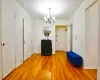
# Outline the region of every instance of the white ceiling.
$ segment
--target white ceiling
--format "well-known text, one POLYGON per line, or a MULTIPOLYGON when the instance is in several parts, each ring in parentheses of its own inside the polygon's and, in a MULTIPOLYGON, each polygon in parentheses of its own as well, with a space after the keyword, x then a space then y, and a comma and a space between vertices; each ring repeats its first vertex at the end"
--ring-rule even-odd
POLYGON ((56 19, 67 19, 72 16, 72 15, 75 11, 80 5, 84 0, 17 0, 32 16, 36 19, 44 19, 42 18, 48 14, 48 8, 52 8, 51 12, 54 17, 55 15, 56 19))

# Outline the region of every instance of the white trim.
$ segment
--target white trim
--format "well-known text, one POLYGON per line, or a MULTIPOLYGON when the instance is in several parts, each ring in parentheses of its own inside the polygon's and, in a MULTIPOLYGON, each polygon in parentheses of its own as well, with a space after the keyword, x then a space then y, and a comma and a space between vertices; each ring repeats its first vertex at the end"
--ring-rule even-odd
POLYGON ((98 67, 97 66, 93 66, 89 67, 90 66, 86 66, 82 68, 87 69, 98 69, 98 67))
MULTIPOLYGON (((100 61, 99 63, 100 57, 100 41, 99 44, 99 48, 98 61, 98 71, 97 76, 97 80, 100 80, 100 61)), ((100 40, 100 0, 99 1, 99 10, 98 8, 99 12, 99 32, 98 30, 99 34, 99 42, 100 40)))
POLYGON ((53 53, 51 54, 57 54, 55 53, 57 52, 53 53))

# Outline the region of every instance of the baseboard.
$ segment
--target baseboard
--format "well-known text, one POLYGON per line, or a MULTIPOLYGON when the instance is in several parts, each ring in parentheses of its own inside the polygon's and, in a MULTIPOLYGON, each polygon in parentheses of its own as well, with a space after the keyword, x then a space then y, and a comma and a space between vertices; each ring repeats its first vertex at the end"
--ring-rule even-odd
POLYGON ((17 63, 16 68, 18 67, 22 64, 24 63, 22 62, 18 64, 17 63))
POLYGON ((56 52, 65 52, 67 51, 61 50, 56 50, 56 52))
POLYGON ((37 54, 42 54, 40 53, 35 53, 32 55, 37 54))
POLYGON ((98 67, 97 66, 89 67, 86 66, 82 68, 87 69, 98 69, 98 67))
MULTIPOLYGON (((36 54, 40 54, 41 56, 41 53, 35 53, 32 55, 36 54)), ((54 54, 56 53, 51 53, 54 54)))
POLYGON ((56 53, 51 53, 54 54, 56 53))

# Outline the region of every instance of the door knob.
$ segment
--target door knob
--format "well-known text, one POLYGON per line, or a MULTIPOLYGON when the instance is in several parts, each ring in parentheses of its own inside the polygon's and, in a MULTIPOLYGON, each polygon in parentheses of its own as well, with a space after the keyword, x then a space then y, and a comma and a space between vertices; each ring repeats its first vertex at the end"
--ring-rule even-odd
POLYGON ((5 43, 1 44, 4 46, 7 44, 5 43))

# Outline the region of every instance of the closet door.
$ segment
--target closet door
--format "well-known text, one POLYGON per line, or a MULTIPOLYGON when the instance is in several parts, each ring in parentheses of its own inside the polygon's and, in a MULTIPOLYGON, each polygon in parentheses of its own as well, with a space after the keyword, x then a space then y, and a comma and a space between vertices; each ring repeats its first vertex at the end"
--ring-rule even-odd
POLYGON ((32 39, 31 32, 31 28, 32 30, 31 25, 29 21, 24 19, 24 61, 27 60, 32 54, 32 50, 31 52, 32 46, 32 40, 31 37, 32 39))
POLYGON ((24 61, 27 60, 28 56, 28 24, 26 20, 24 18, 24 61))
POLYGON ((1 15, 2 17, 1 12, 1 0, 0 1, 0 80, 2 80, 2 60, 1 47, 1 32, 2 34, 1 30, 2 32, 1 28, 2 24, 1 25, 2 21, 1 15))
POLYGON ((3 40, 2 47, 3 45, 2 51, 3 65, 3 78, 9 74, 15 67, 15 59, 14 44, 15 44, 14 37, 15 36, 14 33, 14 22, 15 20, 14 15, 14 11, 7 6, 5 5, 3 5, 2 9, 3 7, 2 12, 2 20, 3 18, 2 22, 2 26, 3 24, 2 29, 2 42, 3 40))

